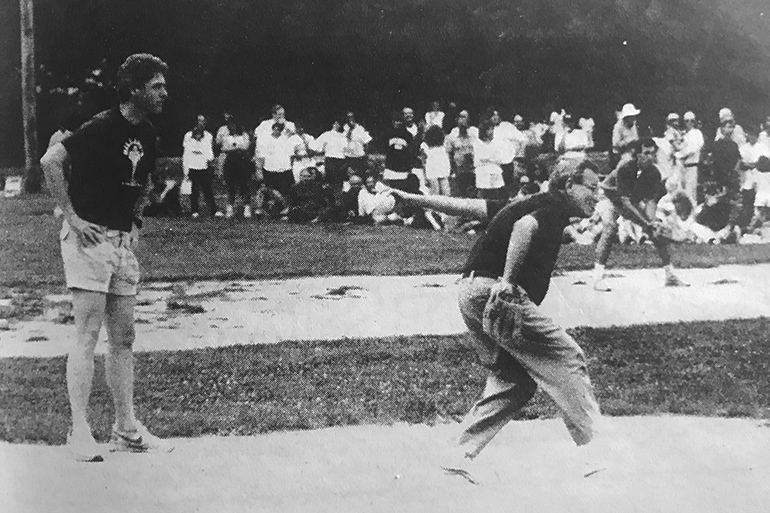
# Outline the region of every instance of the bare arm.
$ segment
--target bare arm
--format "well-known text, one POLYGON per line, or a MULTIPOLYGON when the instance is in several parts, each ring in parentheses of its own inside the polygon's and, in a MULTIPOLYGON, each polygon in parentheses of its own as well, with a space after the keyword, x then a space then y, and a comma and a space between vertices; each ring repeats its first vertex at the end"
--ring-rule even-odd
POLYGON ((80 218, 75 213, 70 200, 64 178, 64 171, 70 164, 70 156, 63 144, 57 143, 47 150, 41 160, 41 164, 47 185, 57 204, 63 210, 63 216, 84 245, 93 245, 101 241, 99 227, 80 218))
POLYGON ((451 215, 465 216, 477 220, 487 220, 488 216, 486 200, 481 199, 463 198, 459 198, 437 195, 420 195, 408 193, 392 188, 389 192, 399 201, 408 206, 412 206, 431 209, 451 215))
POLYGON ((538 222, 532 215, 526 215, 514 223, 506 254, 506 260, 502 282, 505 284, 515 284, 522 265, 529 251, 531 243, 539 226, 538 222))

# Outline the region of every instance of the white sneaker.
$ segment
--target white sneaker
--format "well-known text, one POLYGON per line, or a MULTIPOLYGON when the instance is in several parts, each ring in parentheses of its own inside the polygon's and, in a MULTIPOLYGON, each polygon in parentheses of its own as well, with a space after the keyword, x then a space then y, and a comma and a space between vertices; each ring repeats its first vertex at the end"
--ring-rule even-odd
POLYGON ((199 213, 197 212, 193 212, 191 217, 194 219, 195 219, 199 218, 199 213))
POLYGON ((102 455, 102 450, 101 445, 97 444, 90 432, 80 431, 76 434, 71 431, 68 437, 67 448, 70 454, 74 457, 76 461, 83 462, 102 462, 104 459, 102 455))
POLYGON ((248 204, 244 207, 243 216, 244 218, 248 218, 247 219, 252 217, 252 213, 251 208, 248 204))
POLYGON ((156 453, 169 453, 175 448, 172 444, 151 434, 144 426, 137 422, 137 430, 131 433, 127 432, 121 432, 113 428, 110 444, 110 452, 156 453))
POLYGON ((233 217, 234 215, 234 209, 232 205, 227 205, 225 213, 225 218, 229 219, 233 217))
POLYGON ((215 217, 223 217, 224 215, 225 214, 221 211, 217 210, 214 214, 215 217))

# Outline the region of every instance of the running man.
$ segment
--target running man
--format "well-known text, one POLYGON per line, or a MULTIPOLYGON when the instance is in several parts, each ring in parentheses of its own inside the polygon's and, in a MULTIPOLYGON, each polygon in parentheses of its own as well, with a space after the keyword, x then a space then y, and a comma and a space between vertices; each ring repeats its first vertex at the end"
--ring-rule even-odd
POLYGON ((665 286, 689 286, 674 274, 669 248, 671 242, 661 235, 656 218, 657 201, 662 195, 661 174, 655 164, 658 147, 651 138, 646 138, 632 144, 631 148, 632 156, 627 159, 622 159, 618 165, 604 180, 600 186, 606 197, 604 208, 600 206, 602 226, 602 232, 596 250, 596 260, 593 279, 593 288, 598 291, 607 292, 611 290, 606 281, 606 272, 605 267, 618 232, 618 218, 621 214, 627 219, 641 226, 656 248, 665 270, 665 286))
POLYGON ((513 201, 420 196, 393 190, 392 194, 404 204, 478 219, 491 219, 485 232, 476 242, 464 267, 459 296, 460 311, 471 334, 469 342, 488 371, 485 389, 462 423, 462 432, 456 444, 461 462, 444 468, 448 472, 472 480, 462 466, 475 458, 494 437, 534 395, 539 386, 551 396, 562 411, 569 432, 577 446, 588 444, 604 423, 589 378, 584 352, 572 337, 541 312, 539 306, 545 297, 561 245, 564 228, 569 225, 571 217, 589 217, 595 208, 599 179, 591 162, 563 158, 554 165, 548 191, 513 201), (514 296, 522 314, 521 336, 498 340, 483 330, 483 315, 488 299, 499 294, 514 296))
POLYGON ((168 452, 174 448, 166 442, 152 435, 135 417, 133 401, 134 378, 133 343, 135 338, 134 315, 139 269, 134 252, 142 222, 139 218, 149 176, 155 171, 156 131, 147 118, 149 114, 159 114, 167 97, 166 81, 167 65, 157 57, 147 54, 133 54, 125 60, 117 74, 119 105, 97 115, 78 129, 72 136, 50 148, 41 160, 47 183, 64 216, 60 239, 67 286, 71 290, 76 332, 76 340, 67 357, 67 382, 72 418, 68 447, 77 461, 103 461, 102 449, 93 438, 87 418, 88 403, 94 374, 94 353, 101 327, 105 323, 108 339, 108 349, 105 359, 106 380, 114 402, 115 418, 108 450, 132 452, 168 452), (69 167, 69 178, 65 184, 63 171, 69 167))

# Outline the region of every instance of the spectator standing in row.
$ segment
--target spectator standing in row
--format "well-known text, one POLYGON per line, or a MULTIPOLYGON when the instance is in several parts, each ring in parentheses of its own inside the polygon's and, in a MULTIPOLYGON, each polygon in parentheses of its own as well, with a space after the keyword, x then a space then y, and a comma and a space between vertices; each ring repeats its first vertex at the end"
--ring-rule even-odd
POLYGON ((365 128, 357 122, 354 112, 348 111, 346 115, 346 123, 342 129, 346 139, 346 144, 344 152, 346 166, 355 170, 357 174, 364 176, 368 173, 367 147, 372 138, 365 128))
POLYGON ((479 130, 479 136, 474 142, 473 150, 474 154, 475 184, 479 199, 504 199, 508 197, 508 192, 505 187, 501 165, 504 159, 499 142, 495 141, 494 136, 495 124, 491 118, 481 123, 479 130))
POLYGON ((225 155, 223 173, 228 193, 228 203, 224 216, 231 219, 235 214, 237 196, 239 193, 243 204, 243 216, 247 218, 251 217, 251 180, 253 169, 249 153, 251 145, 251 138, 241 123, 231 117, 228 124, 227 132, 222 139, 221 152, 225 155))
POLYGON ((695 206, 698 202, 698 194, 699 172, 701 160, 701 155, 704 144, 704 138, 702 132, 697 126, 696 116, 692 111, 688 111, 683 116, 685 128, 682 138, 681 148, 679 154, 679 160, 682 166, 682 176, 681 181, 683 190, 688 196, 695 206))
POLYGON ((199 195, 202 193, 211 213, 217 217, 223 216, 222 212, 218 210, 213 192, 211 169, 214 157, 213 150, 213 138, 210 132, 206 131, 206 118, 200 113, 196 119, 196 124, 193 129, 185 134, 183 141, 183 149, 182 164, 184 176, 191 181, 191 203, 192 217, 196 219, 199 215, 199 195))
POLYGON ((441 109, 440 102, 436 100, 431 103, 430 110, 426 112, 424 122, 425 120, 425 128, 426 132, 431 126, 437 126, 443 129, 445 114, 441 109))
POLYGON ((383 179, 388 186, 397 189, 416 193, 419 189, 419 181, 412 171, 414 167, 417 153, 414 136, 405 126, 405 119, 402 113, 395 113, 392 122, 392 127, 387 134, 387 142, 385 158, 385 170, 383 174, 383 179))
POLYGON ((613 128, 612 137, 612 158, 610 163, 613 168, 624 157, 632 157, 632 152, 631 148, 634 142, 639 140, 637 124, 637 117, 641 112, 631 103, 626 103, 618 115, 618 119, 613 128))
POLYGON ((563 119, 564 125, 564 129, 555 141, 557 152, 568 158, 574 158, 580 160, 585 159, 586 155, 586 150, 590 147, 589 142, 589 138, 585 130, 581 129, 576 126, 575 121, 571 114, 566 114, 563 119))
POLYGON ((744 232, 748 230, 756 216, 754 207, 757 203, 759 183, 764 179, 759 178, 760 173, 759 168, 761 159, 770 159, 770 150, 758 140, 759 132, 758 127, 750 126, 745 131, 747 142, 739 148, 741 159, 741 206, 741 212, 739 217, 738 224, 744 232))
POLYGON ((316 148, 318 152, 324 155, 324 170, 325 180, 331 192, 336 206, 341 206, 342 198, 342 185, 346 178, 345 169, 345 150, 347 146, 347 139, 343 133, 342 124, 338 121, 334 121, 330 129, 319 136, 316 140, 316 148))
POLYGON ((226 110, 223 114, 224 123, 218 129, 214 137, 213 150, 216 158, 215 167, 215 172, 217 176, 223 176, 224 170, 224 163, 227 155, 221 151, 223 143, 225 137, 230 134, 230 130, 233 125, 233 118, 231 113, 226 110))
POLYGON ((295 133, 291 137, 295 146, 292 158, 292 164, 293 178, 295 183, 299 181, 300 173, 305 169, 309 167, 315 168, 317 163, 316 156, 316 145, 314 137, 306 132, 301 123, 297 122, 295 125, 295 133))
MULTIPOLYGON (((730 138, 737 144, 739 148, 746 143, 746 134, 742 127, 735 121, 735 117, 731 109, 727 108, 721 108, 718 114, 720 124, 727 120, 731 120, 735 123, 735 127, 730 138)), ((715 141, 723 137, 724 137, 720 130, 716 132, 715 141)))
POLYGON ((725 242, 737 242, 741 235, 738 223, 741 209, 741 178, 739 169, 740 159, 740 149, 733 139, 733 134, 735 127, 735 121, 729 117, 725 117, 719 127, 720 136, 713 142, 710 154, 710 181, 714 182, 723 196, 726 203, 730 205, 728 223, 725 229, 731 235, 725 238, 725 242))
POLYGON ((254 139, 258 145, 260 137, 265 138, 269 137, 272 133, 273 127, 276 123, 282 124, 287 131, 292 134, 297 130, 294 123, 286 119, 286 115, 284 107, 280 104, 276 104, 271 109, 271 118, 262 121, 254 130, 254 139))
POLYGON ((424 164, 426 183, 431 194, 450 195, 449 187, 450 163, 449 155, 445 145, 445 137, 441 126, 434 124, 428 127, 425 134, 424 140, 421 145, 421 152, 424 164))
POLYGON ((502 170, 504 185, 509 198, 515 197, 518 191, 519 185, 519 176, 516 177, 514 161, 518 145, 517 136, 518 129, 510 122, 501 118, 498 110, 491 111, 490 121, 494 124, 494 133, 493 137, 499 148, 501 161, 500 166, 502 170))
POLYGON ((290 190, 295 181, 292 170, 292 158, 294 154, 297 140, 293 132, 289 132, 284 124, 274 121, 270 135, 260 137, 257 141, 256 150, 258 179, 263 182, 264 187, 278 193, 284 198, 288 198, 290 190))
POLYGON ((458 113, 456 124, 458 125, 452 129, 447 137, 446 143, 450 161, 452 187, 454 191, 452 195, 465 198, 476 198, 473 149, 474 142, 478 137, 478 131, 476 127, 470 126, 470 116, 468 110, 463 110, 458 113))

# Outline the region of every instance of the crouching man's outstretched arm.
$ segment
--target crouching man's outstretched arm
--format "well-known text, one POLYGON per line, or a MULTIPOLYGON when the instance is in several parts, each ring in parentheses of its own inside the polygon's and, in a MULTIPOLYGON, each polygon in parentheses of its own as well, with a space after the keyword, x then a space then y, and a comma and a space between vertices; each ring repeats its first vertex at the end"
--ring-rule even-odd
POLYGON ((388 192, 395 197, 396 201, 404 205, 429 209, 451 215, 461 216, 477 220, 483 221, 488 219, 487 201, 483 199, 461 198, 452 197, 437 195, 421 195, 408 193, 397 189, 390 189, 388 192))

